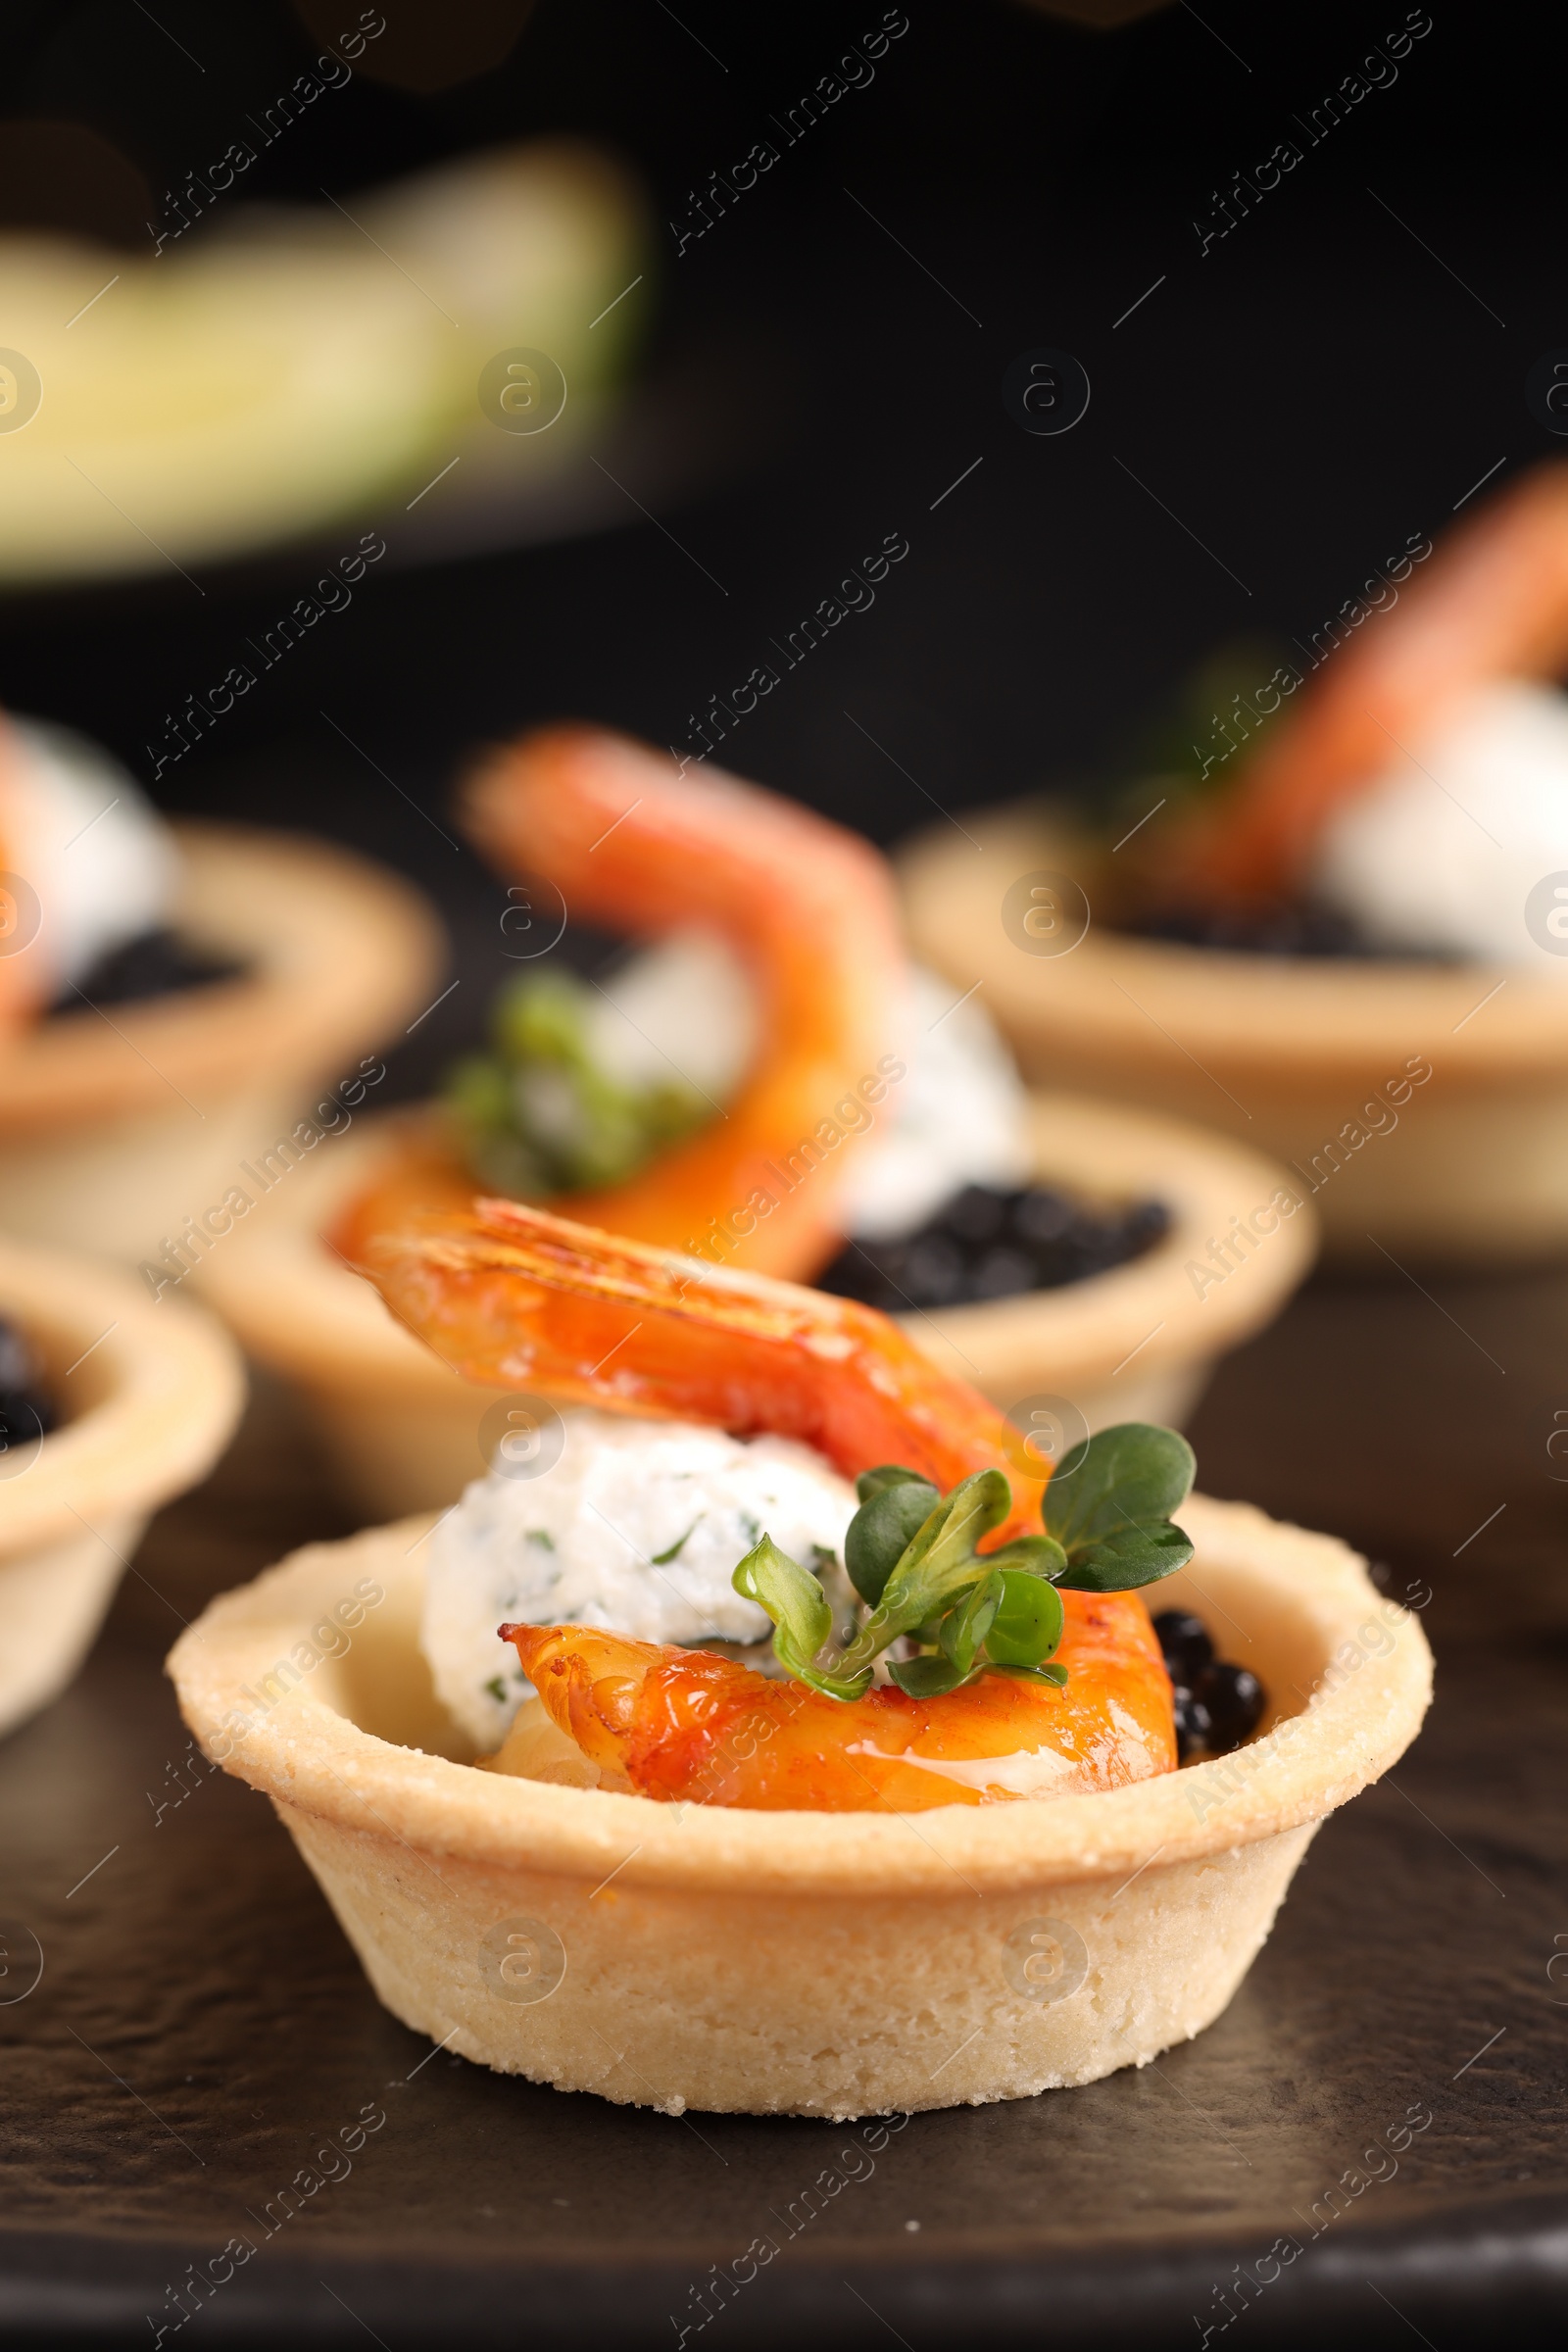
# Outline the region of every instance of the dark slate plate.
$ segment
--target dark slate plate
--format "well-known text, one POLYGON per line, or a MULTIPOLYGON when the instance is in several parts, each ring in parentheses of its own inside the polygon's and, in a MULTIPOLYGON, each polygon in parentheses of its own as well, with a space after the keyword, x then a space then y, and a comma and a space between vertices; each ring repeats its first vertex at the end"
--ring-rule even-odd
POLYGON ((187 2326, 212 2344, 554 2345, 1069 2343, 1076 2346, 1321 2343, 1328 2328, 1388 2345, 1559 2341, 1568 2290, 1568 2154, 1562 2139, 1567 2024, 1568 1582, 1561 1561, 1564 1465, 1548 1455, 1567 1284, 1536 1280, 1315 1291, 1219 1378, 1196 1432, 1207 1487, 1348 1532, 1388 1560, 1392 1591, 1428 1579, 1441 1691, 1427 1734, 1393 1777, 1325 1827, 1247 1984, 1212 2030, 1145 2070, 1025 2103, 921 2116, 868 2145, 865 2126, 652 2114, 492 2077, 408 2034, 377 2007, 313 1883, 263 1800, 194 1761, 157 1663, 177 1620, 300 1538, 344 1530, 284 1404, 267 1396, 217 1480, 158 1523, 78 1687, 0 1750, 1 1908, 12 1923, 0 1990, 6 2119, 0 2153, 0 2327, 41 2344, 156 2344, 187 2326), (380 2118, 345 2170, 282 2222, 277 2194, 357 2117, 380 2118), (205 2294, 189 2283, 241 2231, 260 2251, 205 2294))

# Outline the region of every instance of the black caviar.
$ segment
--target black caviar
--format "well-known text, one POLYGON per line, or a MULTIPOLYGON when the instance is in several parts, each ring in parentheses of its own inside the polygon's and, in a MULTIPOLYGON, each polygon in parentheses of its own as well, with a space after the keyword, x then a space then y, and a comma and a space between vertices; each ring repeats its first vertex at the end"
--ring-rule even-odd
POLYGON ((1412 961, 1452 960, 1441 952, 1391 946, 1371 938, 1353 918, 1318 902, 1291 900, 1216 906, 1174 906, 1157 908, 1129 922, 1125 928, 1135 936, 1207 949, 1288 958, 1342 958, 1412 961))
POLYGON ((13 1458, 55 1426, 56 1414, 39 1377, 39 1368, 29 1346, 16 1326, 0 1318, 0 1477, 4 1477, 13 1458))
POLYGON ((1120 1207, 1097 1206, 1050 1186, 1004 1190, 969 1184, 915 1233, 895 1240, 851 1242, 817 1278, 817 1288, 865 1302, 889 1313, 979 1302, 1070 1284, 1136 1259, 1165 1235, 1170 1214, 1159 1201, 1146 1200, 1120 1207))
POLYGON ((238 976, 243 966, 193 948, 172 929, 161 926, 138 935, 100 957, 75 987, 64 991, 50 1009, 57 1012, 78 1008, 84 996, 92 1004, 122 1004, 186 992, 238 976))
POLYGON ((1178 1759, 1184 1762, 1197 1753, 1225 1754, 1242 1744, 1255 1729, 1266 1701, 1262 1686, 1248 1668, 1216 1659, 1210 1636, 1200 1618, 1191 1612, 1173 1609, 1157 1613, 1152 1621, 1173 1685, 1178 1759))

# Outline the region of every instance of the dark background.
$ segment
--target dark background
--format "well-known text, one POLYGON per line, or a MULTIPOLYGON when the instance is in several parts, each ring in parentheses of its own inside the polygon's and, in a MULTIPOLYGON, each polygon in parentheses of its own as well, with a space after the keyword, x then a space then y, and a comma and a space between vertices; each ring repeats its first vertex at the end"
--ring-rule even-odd
MULTIPOLYGON (((246 194, 318 202, 467 149, 536 132, 586 132, 633 161, 649 188, 658 259, 655 313, 639 374, 679 387, 658 429, 690 440, 658 528, 625 503, 624 523, 551 544, 399 568, 402 495, 387 500, 388 564, 159 787, 171 807, 312 826, 373 850, 434 890, 492 980, 498 888, 467 851, 456 855, 385 779, 438 814, 470 748, 545 716, 581 714, 670 744, 892 530, 911 543, 867 612, 848 618, 719 749, 737 766, 890 842, 959 807, 1107 772, 1200 657, 1241 633, 1303 639, 1416 531, 1438 532, 1476 480, 1503 460, 1494 483, 1554 447, 1522 397, 1531 362, 1567 337, 1557 149, 1563 39, 1548 13, 1436 12, 1396 73, 1314 147, 1298 122, 1407 18, 1403 7, 1170 7, 1109 33, 990 1, 910 0, 909 28, 856 89, 679 258, 668 223, 883 16, 879 5, 740 12, 700 0, 546 0, 401 10, 377 50, 432 79, 503 50, 498 62, 433 91, 386 88, 359 70, 246 173, 246 194), (1094 387, 1083 422, 1060 438, 1024 434, 1000 400, 1006 364, 1039 345, 1075 353, 1094 387), (1303 161, 1200 255, 1215 192, 1293 137, 1303 161), (365 759, 320 720, 326 704, 365 759)), ((145 252, 145 216, 306 66, 319 44, 282 0, 116 0, 11 2, 0 57, 12 164, 0 166, 0 213, 113 234, 145 252)), ((204 686, 308 579, 310 551, 199 573, 204 599, 172 570, 115 588, 0 601, 0 700, 98 734, 147 779, 165 712, 204 686)), ((424 1027, 402 1086, 420 1084, 478 1017, 485 989, 467 987, 424 1027)), ((319 31, 347 28, 359 10, 309 4, 319 31)))

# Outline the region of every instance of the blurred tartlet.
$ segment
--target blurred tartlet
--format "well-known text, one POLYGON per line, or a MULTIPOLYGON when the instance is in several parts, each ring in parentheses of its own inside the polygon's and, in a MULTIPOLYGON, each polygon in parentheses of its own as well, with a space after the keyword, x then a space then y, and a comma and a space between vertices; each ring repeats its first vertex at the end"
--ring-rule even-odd
POLYGON ((0 968, 0 1228, 22 1236, 145 1263, 155 1298, 237 1225, 273 1176, 299 1163, 323 1136, 345 1127, 384 1070, 373 1050, 428 998, 442 950, 438 927, 416 891, 368 862, 323 843, 235 826, 159 821, 116 763, 66 731, 10 721, 0 748, 0 913, 7 915, 0 968))
POLYGON ((209 1316, 179 1301, 153 1302, 133 1278, 84 1261, 5 1240, 0 1244, 0 1733, 8 1732, 50 1701, 73 1679, 97 1632, 124 1567, 153 1510, 206 1476, 231 1436, 245 1396, 242 1369, 231 1341, 209 1316))
POLYGON ((1112 833, 1043 800, 965 816, 984 857, 925 835, 901 859, 905 910, 915 948, 960 988, 978 985, 1032 1079, 1202 1118, 1282 1159, 1296 1197, 1317 1207, 1333 1254, 1382 1264, 1390 1255, 1501 1264, 1568 1250, 1568 701, 1542 683, 1568 667, 1568 467, 1553 464, 1522 478, 1435 550, 1424 541, 1383 568, 1315 655, 1223 698, 1187 772, 1152 773, 1112 833))

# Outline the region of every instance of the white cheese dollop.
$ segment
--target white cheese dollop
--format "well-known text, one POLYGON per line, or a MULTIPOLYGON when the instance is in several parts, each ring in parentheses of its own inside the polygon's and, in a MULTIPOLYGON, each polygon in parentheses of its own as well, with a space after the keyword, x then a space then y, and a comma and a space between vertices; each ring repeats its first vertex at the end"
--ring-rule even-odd
MULTIPOLYGON (((1538 884, 1568 869, 1568 697, 1541 686, 1510 679, 1480 691, 1436 732, 1395 759, 1384 777, 1339 811, 1325 830, 1312 879, 1316 893, 1355 918, 1372 937, 1393 948, 1432 950, 1529 967, 1568 981, 1568 954, 1551 952, 1538 936, 1544 914, 1559 912, 1555 903, 1537 913, 1534 935, 1525 909, 1538 884)), ((1562 928, 1547 935, 1568 947, 1562 928)))
POLYGON ((677 932, 627 958, 600 987, 589 1021, 588 1046, 595 1061, 607 1074, 629 1088, 658 1085, 679 1075, 720 1104, 736 1088, 757 1049, 759 1023, 755 992, 748 974, 724 940, 703 930, 677 932))
POLYGON ((93 742, 40 719, 12 719, 23 753, 8 778, 0 818, 0 844, 6 864, 28 880, 40 903, 38 945, 52 996, 84 977, 104 955, 167 921, 177 882, 177 850, 164 825, 130 774, 93 742))
POLYGON ((563 1407, 564 1447, 550 1470, 526 1479, 495 1471, 470 1486, 431 1538, 420 1641, 441 1701, 484 1753, 498 1747, 529 1688, 514 1649, 495 1633, 503 1621, 595 1625, 641 1640, 689 1645, 709 1638, 754 1643, 772 1631, 764 1612, 732 1590, 733 1569, 763 1532, 804 1566, 817 1567, 813 1546, 838 1558, 857 1500, 852 1488, 811 1448, 769 1435, 744 1442, 712 1428, 563 1407))
POLYGON ((851 1161, 842 1201, 846 1231, 866 1240, 896 1239, 917 1230, 962 1188, 971 1183, 1005 1189, 1027 1184, 1033 1167, 1027 1130, 1027 1097, 1010 1054, 976 998, 918 965, 911 969, 906 1075, 889 1094, 885 1124, 851 1161))

